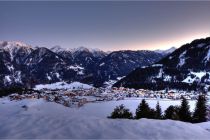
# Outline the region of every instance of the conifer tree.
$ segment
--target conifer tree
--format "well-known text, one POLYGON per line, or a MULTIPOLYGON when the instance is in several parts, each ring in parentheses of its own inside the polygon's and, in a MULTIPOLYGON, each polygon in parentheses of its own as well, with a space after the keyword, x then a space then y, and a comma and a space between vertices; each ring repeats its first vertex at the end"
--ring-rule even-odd
POLYGON ((161 119, 162 117, 162 113, 161 108, 159 104, 159 102, 157 102, 155 114, 155 118, 157 119, 161 119))
POLYGON ((137 119, 144 118, 150 118, 151 117, 149 105, 148 104, 145 100, 144 98, 139 105, 136 110, 136 114, 135 118, 137 119))
POLYGON ((206 100, 205 96, 199 95, 199 97, 198 97, 195 109, 193 116, 193 122, 196 123, 203 122, 207 121, 207 117, 206 119, 207 113, 206 100))
POLYGON ((125 108, 125 107, 122 103, 119 107, 118 105, 111 114, 112 115, 107 118, 117 119, 115 118, 120 118, 123 119, 121 118, 127 119, 125 118, 130 119, 134 118, 133 117, 132 113, 128 110, 130 109, 125 108))
POLYGON ((191 122, 191 113, 189 109, 189 105, 187 100, 185 100, 187 99, 183 97, 181 103, 181 105, 179 111, 179 119, 182 121, 187 122, 191 122))
POLYGON ((164 115, 164 119, 178 120, 179 120, 179 116, 178 115, 179 111, 179 107, 177 107, 170 105, 172 106, 170 106, 165 110, 164 115))
POLYGON ((154 109, 150 109, 149 114, 147 118, 152 119, 157 119, 156 116, 156 110, 154 109))

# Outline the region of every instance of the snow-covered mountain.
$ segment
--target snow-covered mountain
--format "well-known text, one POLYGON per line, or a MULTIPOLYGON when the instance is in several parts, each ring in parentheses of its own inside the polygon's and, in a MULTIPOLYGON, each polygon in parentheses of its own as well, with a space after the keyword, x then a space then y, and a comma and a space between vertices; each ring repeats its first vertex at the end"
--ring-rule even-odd
POLYGON ((74 56, 78 54, 78 53, 85 52, 91 53, 94 57, 98 57, 101 58, 105 57, 108 53, 105 52, 99 49, 86 48, 81 46, 81 47, 70 49, 72 48, 63 48, 59 46, 55 46, 51 48, 50 49, 50 50, 56 53, 62 54, 62 53, 66 52, 71 53, 72 56, 74 56))
POLYGON ((136 68, 140 66, 146 66, 151 64, 161 59, 163 56, 162 54, 151 51, 118 51, 107 53, 98 49, 90 49, 83 47, 72 49, 66 49, 59 46, 55 46, 50 49, 43 47, 33 47, 24 43, 18 42, 14 42, 4 41, 0 43, 0 87, 21 86, 33 86, 37 84, 45 84, 64 81, 67 82, 79 81, 85 83, 92 84, 96 86, 101 86, 107 81, 111 80, 115 80, 119 77, 125 76, 130 72, 136 68))
POLYGON ((99 78, 101 82, 107 81, 111 79, 113 80, 117 80, 118 77, 126 76, 128 73, 137 68, 143 66, 147 66, 154 63, 155 62, 159 61, 164 55, 151 51, 143 51, 145 50, 139 51, 135 51, 126 50, 122 51, 116 51, 111 53, 99 61, 99 62, 96 68, 96 78, 94 79, 99 80, 99 78))
POLYGON ((30 46, 17 42, 2 42, 0 45, 0 65, 1 69, 0 70, 0 87, 19 86, 29 86, 37 84, 46 83, 56 82, 61 81, 70 81, 79 80, 82 75, 83 77, 83 68, 78 66, 73 63, 69 62, 68 59, 64 58, 58 54, 55 53, 44 47, 39 47, 33 48, 30 46))
POLYGON ((54 46, 56 47, 52 47, 51 50, 52 51, 67 59, 68 59, 68 61, 74 64, 84 68, 85 72, 86 70, 88 74, 89 73, 93 72, 94 69, 99 61, 107 55, 107 53, 102 51, 98 49, 99 50, 94 49, 90 49, 83 47, 75 48, 71 49, 67 49, 59 47, 60 46, 54 46))
POLYGON ((33 49, 32 48, 30 45, 27 45, 21 42, 11 42, 3 41, 1 42, 0 43, 0 48, 1 52, 4 51, 8 53, 9 53, 10 59, 10 61, 17 62, 15 63, 21 64, 23 60, 27 55, 31 53, 33 49))
POLYGON ((126 77, 121 80, 113 86, 120 86, 137 88, 162 89, 169 88, 173 88, 195 90, 200 90, 204 91, 209 90, 210 84, 210 36, 209 38, 203 39, 194 40, 193 42, 184 45, 169 55, 165 57, 155 64, 148 67, 143 67, 139 68, 132 72, 126 77))
POLYGON ((166 55, 170 54, 176 50, 178 48, 175 47, 171 47, 171 48, 164 50, 159 50, 161 49, 155 50, 155 52, 160 53, 164 55, 166 55))
POLYGON ((10 85, 16 84, 20 84, 24 83, 22 81, 21 74, 23 69, 22 64, 23 66, 24 61, 29 54, 33 51, 33 48, 29 45, 19 42, 11 42, 3 41, 1 42, 0 43, 0 87, 10 85))
POLYGON ((86 74, 82 82, 94 84, 96 86, 102 86, 106 81, 113 80, 117 80, 118 77, 121 77, 126 75, 130 72, 136 68, 140 66, 146 66, 151 64, 161 59, 164 55, 151 51, 129 51, 131 50, 118 51, 110 52, 108 53, 98 49, 91 49, 83 47, 76 48, 72 49, 65 49, 58 46, 51 48, 51 50, 65 58, 69 59, 69 61, 71 61, 76 65, 83 67, 86 74))

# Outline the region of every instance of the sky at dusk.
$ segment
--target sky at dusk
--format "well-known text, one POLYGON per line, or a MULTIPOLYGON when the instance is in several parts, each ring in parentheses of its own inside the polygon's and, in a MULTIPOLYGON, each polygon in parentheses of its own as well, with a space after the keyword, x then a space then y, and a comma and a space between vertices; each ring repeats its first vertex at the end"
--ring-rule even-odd
POLYGON ((58 2, 40 2, 0 2, 0 40, 15 41, 21 41, 34 46, 40 46, 51 47, 57 45, 68 48, 73 48, 81 46, 92 48, 98 48, 106 51, 109 50, 123 50, 127 49, 138 50, 143 50, 166 49, 173 46, 178 47, 193 40, 193 39, 204 38, 210 35, 210 2, 129 2, 72 2, 68 1, 58 2))

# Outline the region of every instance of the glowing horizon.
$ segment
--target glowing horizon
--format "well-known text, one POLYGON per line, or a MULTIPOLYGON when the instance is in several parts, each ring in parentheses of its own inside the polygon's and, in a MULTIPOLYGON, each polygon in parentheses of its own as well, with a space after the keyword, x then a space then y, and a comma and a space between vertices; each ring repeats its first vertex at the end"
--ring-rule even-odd
MULTIPOLYGON (((199 39, 210 37, 210 34, 206 33, 207 34, 196 35, 188 37, 189 36, 183 37, 185 38, 174 39, 168 40, 164 42, 164 41, 159 44, 153 45, 153 47, 152 48, 148 47, 144 47, 147 48, 149 50, 158 50, 156 49, 164 50, 172 48, 170 47, 174 47, 178 48, 185 44, 190 43, 194 40, 199 39)), ((138 46, 137 48, 131 49, 134 50, 138 50, 138 46)))

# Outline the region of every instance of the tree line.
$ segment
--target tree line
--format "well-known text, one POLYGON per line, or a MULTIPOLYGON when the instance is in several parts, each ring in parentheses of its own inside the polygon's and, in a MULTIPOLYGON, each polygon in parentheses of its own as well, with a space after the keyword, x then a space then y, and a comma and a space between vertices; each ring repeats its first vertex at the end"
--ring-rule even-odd
POLYGON ((183 97, 181 101, 181 105, 179 106, 170 106, 162 113, 161 107, 160 106, 158 101, 155 109, 150 108, 148 104, 145 99, 143 99, 136 109, 135 116, 130 111, 129 109, 128 109, 122 104, 116 107, 109 117, 107 118, 118 119, 139 119, 143 118, 154 119, 164 119, 179 120, 185 122, 198 123, 207 121, 207 112, 206 97, 203 95, 199 95, 196 104, 196 108, 195 106, 194 112, 190 112, 190 107, 188 101, 183 97))
POLYGON ((39 93, 40 92, 32 89, 31 89, 20 87, 16 86, 18 87, 3 88, 0 88, 0 98, 3 97, 8 96, 14 93, 19 94, 20 95, 25 94, 28 93, 26 94, 31 94, 33 90, 34 91, 35 91, 39 93))

